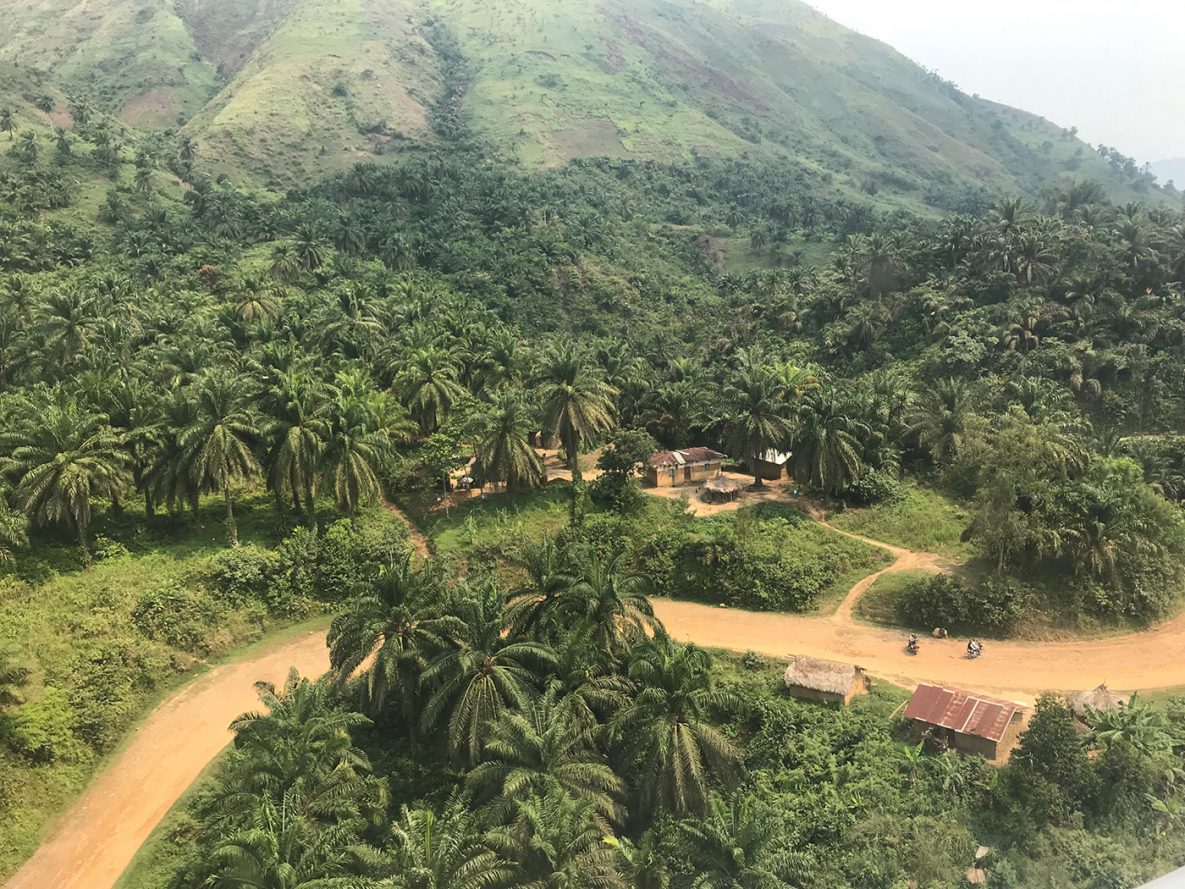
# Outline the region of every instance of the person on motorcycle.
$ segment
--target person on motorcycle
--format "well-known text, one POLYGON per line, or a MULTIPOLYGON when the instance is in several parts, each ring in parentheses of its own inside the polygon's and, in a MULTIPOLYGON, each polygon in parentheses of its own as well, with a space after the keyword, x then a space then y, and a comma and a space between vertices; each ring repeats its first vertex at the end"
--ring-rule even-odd
POLYGON ((917 634, 910 634, 907 643, 907 649, 912 652, 917 652, 919 645, 917 634))
POLYGON ((968 642, 967 652, 970 657, 977 657, 982 651, 982 647, 981 643, 973 639, 968 642))

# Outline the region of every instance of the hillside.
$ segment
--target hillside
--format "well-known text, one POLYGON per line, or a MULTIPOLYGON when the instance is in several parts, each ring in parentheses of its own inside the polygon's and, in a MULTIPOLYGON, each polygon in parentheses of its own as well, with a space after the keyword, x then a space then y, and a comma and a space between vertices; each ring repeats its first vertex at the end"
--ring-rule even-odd
POLYGON ((1115 201, 1146 196, 1148 180, 1116 171, 1069 131, 1035 116, 967 95, 884 45, 842 27, 802 3, 765 0, 612 0, 595 6, 570 0, 180 0, 0 1, 0 12, 11 25, 0 38, 0 58, 36 85, 0 98, 17 106, 50 94, 55 124, 69 124, 69 99, 82 99, 136 127, 184 127, 209 171, 286 187, 365 161, 439 146, 442 132, 431 111, 450 111, 486 149, 529 166, 553 167, 588 156, 684 162, 708 156, 792 165, 831 192, 892 207, 960 208, 978 190, 1038 194, 1048 184, 1069 176, 1102 180, 1115 201))

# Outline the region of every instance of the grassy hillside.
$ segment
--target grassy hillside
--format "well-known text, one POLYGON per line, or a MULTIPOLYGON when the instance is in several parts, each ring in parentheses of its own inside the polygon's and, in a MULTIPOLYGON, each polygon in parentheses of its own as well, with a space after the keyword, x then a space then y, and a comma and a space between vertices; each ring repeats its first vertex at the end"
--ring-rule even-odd
POLYGON ((884 45, 844 28, 796 0, 611 0, 600 5, 558 0, 95 0, 0 0, 0 13, 10 25, 0 37, 0 62, 18 68, 28 85, 16 91, 0 83, 0 104, 31 103, 48 93, 54 108, 45 121, 68 126, 68 98, 81 98, 135 126, 160 128, 184 124, 208 171, 287 187, 364 161, 396 157, 408 149, 437 145, 443 132, 432 112, 454 115, 484 146, 530 166, 554 166, 588 156, 684 162, 700 157, 742 158, 788 165, 829 193, 878 202, 883 208, 960 207, 970 193, 1037 193, 1064 176, 1100 179, 1117 202, 1148 196, 1149 182, 1137 173, 1117 170, 1072 134, 1043 119, 967 95, 884 45))
POLYGON ((307 178, 399 150, 402 146, 429 138, 427 110, 438 94, 438 64, 432 49, 420 32, 412 0, 323 0, 299 5, 253 55, 239 73, 190 124, 187 131, 198 141, 206 165, 220 172, 270 173, 287 182, 305 182, 307 178))
MULTIPOLYGON (((197 112, 217 90, 217 75, 212 65, 201 56, 190 33, 168 0, 94 0, 81 4, 70 0, 0 0, 0 18, 6 25, 0 32, 0 61, 18 65, 44 83, 122 117, 129 124, 146 127, 167 127, 197 112)), ((69 122, 65 108, 59 108, 59 122, 69 122)))

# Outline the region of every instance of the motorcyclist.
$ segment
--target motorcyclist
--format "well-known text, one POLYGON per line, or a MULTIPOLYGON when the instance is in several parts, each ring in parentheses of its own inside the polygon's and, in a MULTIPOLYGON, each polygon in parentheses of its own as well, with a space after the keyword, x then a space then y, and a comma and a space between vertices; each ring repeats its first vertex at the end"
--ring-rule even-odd
POLYGON ((910 634, 907 643, 907 650, 917 653, 919 646, 918 638, 916 634, 910 634))
POLYGON ((978 641, 973 639, 968 642, 967 649, 968 656, 973 657, 977 657, 982 651, 982 644, 978 641))

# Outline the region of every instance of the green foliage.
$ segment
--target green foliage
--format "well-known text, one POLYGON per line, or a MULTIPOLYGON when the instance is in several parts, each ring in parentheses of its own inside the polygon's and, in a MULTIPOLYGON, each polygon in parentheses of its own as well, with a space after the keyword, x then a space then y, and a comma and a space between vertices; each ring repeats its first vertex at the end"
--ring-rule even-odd
POLYGON ((36 701, 24 704, 15 715, 9 731, 10 742, 16 750, 39 762, 49 762, 74 759, 83 753, 74 735, 76 715, 70 705, 65 692, 55 687, 46 687, 36 701))
POLYGON ((938 574, 923 580, 916 580, 901 592, 896 602, 897 617, 907 625, 917 627, 943 627, 953 631, 1005 633, 1023 616, 1028 599, 1027 590, 1010 577, 991 577, 969 580, 946 574, 938 574))
POLYGON ((204 593, 178 586, 155 590, 143 596, 132 611, 132 620, 138 630, 147 638, 187 652, 208 653, 210 628, 216 625, 220 616, 220 610, 204 593))

